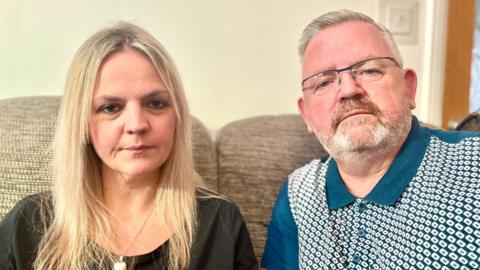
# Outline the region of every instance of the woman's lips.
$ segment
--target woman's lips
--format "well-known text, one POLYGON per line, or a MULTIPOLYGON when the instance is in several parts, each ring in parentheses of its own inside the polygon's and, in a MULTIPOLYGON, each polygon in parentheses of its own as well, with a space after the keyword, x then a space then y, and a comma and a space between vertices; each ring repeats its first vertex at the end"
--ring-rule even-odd
POLYGON ((151 146, 143 145, 139 145, 135 146, 130 146, 122 149, 133 153, 141 153, 151 148, 151 146))

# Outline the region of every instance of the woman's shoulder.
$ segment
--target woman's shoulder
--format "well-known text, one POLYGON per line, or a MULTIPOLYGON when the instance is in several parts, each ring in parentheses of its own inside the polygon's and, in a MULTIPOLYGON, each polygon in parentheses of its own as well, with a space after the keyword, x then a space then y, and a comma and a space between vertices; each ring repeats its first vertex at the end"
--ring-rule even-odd
POLYGON ((197 189, 197 196, 198 214, 201 219, 206 217, 210 218, 221 217, 225 222, 225 219, 233 222, 236 220, 243 220, 239 209, 235 203, 230 199, 222 195, 206 189, 197 189))
POLYGON ((230 199, 229 198, 225 196, 210 190, 202 188, 198 188, 196 191, 196 197, 197 203, 199 207, 214 208, 224 209, 237 208, 236 204, 230 199))
POLYGON ((223 196, 207 190, 197 190, 198 214, 198 227, 195 243, 192 254, 192 263, 193 269, 257 269, 255 256, 248 231, 239 209, 233 201, 223 196), (201 259, 205 257, 209 259, 201 259))
MULTIPOLYGON (((32 251, 36 250, 39 242, 44 232, 46 219, 42 212, 48 208, 43 205, 50 205, 51 197, 48 193, 43 193, 25 197, 18 202, 15 206, 5 217, 0 223, 0 248, 0 264, 7 262, 11 262, 12 259, 21 265, 29 265, 32 259, 32 251)), ((23 269, 22 266, 18 269, 23 269)))
POLYGON ((42 206, 51 206, 51 194, 47 192, 27 196, 18 201, 16 205, 7 214, 1 224, 8 222, 16 222, 14 223, 23 222, 31 222, 33 218, 34 221, 41 216, 41 212, 47 208, 42 206))

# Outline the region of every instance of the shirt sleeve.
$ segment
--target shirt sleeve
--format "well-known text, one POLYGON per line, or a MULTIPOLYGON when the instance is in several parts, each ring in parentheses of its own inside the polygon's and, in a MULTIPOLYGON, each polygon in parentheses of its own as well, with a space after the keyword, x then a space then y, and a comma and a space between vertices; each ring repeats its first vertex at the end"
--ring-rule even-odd
POLYGON ((41 237, 41 229, 39 225, 35 225, 38 220, 38 210, 39 204, 36 195, 23 198, 5 217, 5 219, 0 222, 0 269, 32 269, 32 264, 36 254, 37 245, 41 237))
POLYGON ((298 262, 298 231, 291 210, 288 198, 288 179, 283 185, 280 191, 275 205, 273 209, 271 221, 268 227, 268 233, 267 240, 261 264, 261 267, 267 268, 269 270, 288 270, 299 269, 298 262))
POLYGON ((6 267, 3 269, 15 269, 15 259, 13 247, 13 237, 15 228, 16 218, 17 218, 14 213, 10 212, 0 223, 0 267, 6 267))
POLYGON ((235 263, 234 270, 252 270, 257 269, 258 266, 250 237, 245 223, 239 209, 235 205, 233 214, 234 220, 234 229, 236 237, 235 246, 235 263))

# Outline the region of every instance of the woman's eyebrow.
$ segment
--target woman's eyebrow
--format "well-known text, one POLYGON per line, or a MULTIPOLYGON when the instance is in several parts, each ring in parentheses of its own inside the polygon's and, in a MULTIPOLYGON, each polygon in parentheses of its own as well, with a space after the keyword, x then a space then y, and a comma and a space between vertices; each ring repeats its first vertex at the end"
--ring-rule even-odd
POLYGON ((164 89, 160 89, 162 90, 153 90, 150 92, 142 96, 142 99, 147 99, 155 97, 170 97, 170 92, 164 89))
MULTIPOLYGON (((143 95, 141 98, 142 100, 157 97, 166 97, 166 98, 170 97, 170 95, 169 91, 163 89, 161 90, 153 90, 148 93, 143 95)), ((96 97, 93 98, 93 103, 106 102, 120 102, 124 100, 123 98, 106 94, 107 95, 100 95, 96 97)))
POLYGON ((97 97, 94 97, 92 101, 93 101, 94 105, 95 103, 112 102, 119 102, 123 100, 122 98, 114 96, 106 95, 101 95, 97 97))

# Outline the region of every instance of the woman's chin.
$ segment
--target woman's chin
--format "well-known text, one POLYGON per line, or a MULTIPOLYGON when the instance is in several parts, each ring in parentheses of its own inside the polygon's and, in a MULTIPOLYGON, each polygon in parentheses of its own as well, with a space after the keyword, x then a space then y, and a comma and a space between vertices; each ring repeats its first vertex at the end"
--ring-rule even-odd
POLYGON ((131 166, 123 169, 119 171, 116 172, 123 177, 121 178, 128 182, 132 181, 136 181, 138 180, 145 181, 148 179, 158 179, 160 174, 160 171, 158 167, 140 166, 131 166))

